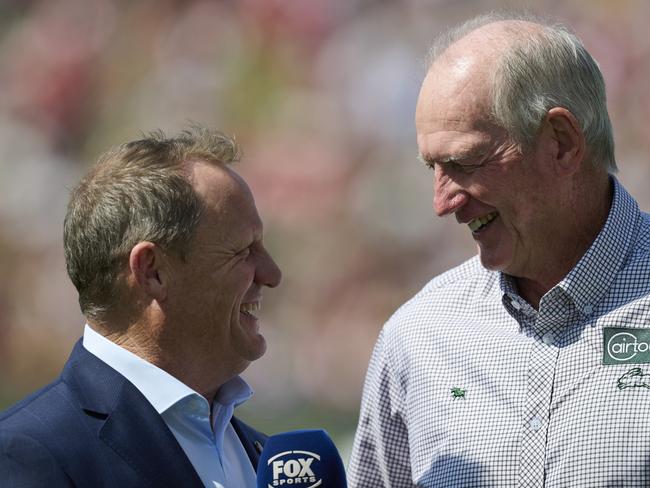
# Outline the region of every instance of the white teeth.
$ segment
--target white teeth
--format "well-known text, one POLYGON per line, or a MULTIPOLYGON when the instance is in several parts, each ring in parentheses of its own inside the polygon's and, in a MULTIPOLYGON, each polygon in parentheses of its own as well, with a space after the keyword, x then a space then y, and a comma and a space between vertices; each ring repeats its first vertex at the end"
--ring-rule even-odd
POLYGON ((254 302, 250 303, 244 303, 240 305, 240 312, 244 312, 248 313, 257 311, 261 309, 261 303, 259 302, 254 302))
POLYGON ((475 232, 481 228, 485 225, 493 220, 498 216, 498 212, 490 212, 490 213, 480 217, 475 218, 467 224, 472 232, 475 232))

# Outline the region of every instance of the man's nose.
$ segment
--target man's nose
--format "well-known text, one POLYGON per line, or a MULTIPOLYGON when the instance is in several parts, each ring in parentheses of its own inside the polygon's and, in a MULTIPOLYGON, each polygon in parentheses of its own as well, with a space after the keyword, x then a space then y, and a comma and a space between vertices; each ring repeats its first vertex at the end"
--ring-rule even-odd
POLYGON ((272 288, 277 286, 280 284, 282 277, 282 273, 280 269, 268 252, 264 249, 258 266, 256 272, 255 280, 258 284, 272 288))
POLYGON ((433 205, 436 215, 440 217, 452 214, 464 206, 467 202, 469 198, 468 194, 464 191, 462 187, 449 176, 441 166, 436 166, 434 180, 434 201, 433 205))

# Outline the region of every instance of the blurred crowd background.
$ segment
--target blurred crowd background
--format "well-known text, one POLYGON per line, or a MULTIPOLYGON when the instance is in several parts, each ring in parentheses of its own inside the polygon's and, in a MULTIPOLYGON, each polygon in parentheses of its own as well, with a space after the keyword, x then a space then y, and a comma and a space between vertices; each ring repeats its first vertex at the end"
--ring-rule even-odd
MULTIPOLYGON (((436 34, 448 26, 488 10, 522 6, 517 2, 453 0, 195 0, 0 0, 0 333, 0 409, 56 376, 83 327, 75 292, 66 275, 62 250, 62 222, 70 189, 104 149, 158 127, 172 134, 192 120, 233 133, 245 151, 237 169, 250 183, 266 227, 266 244, 285 273, 282 287, 267 292, 261 314, 269 348, 266 356, 244 373, 257 395, 243 410, 243 417, 269 433, 308 427, 326 427, 346 454, 355 427, 365 369, 378 331, 394 309, 433 276, 475 253, 470 233, 452 219, 435 219, 432 210, 431 174, 416 158, 413 116, 427 49, 436 34)), ((648 87, 650 78, 650 2, 618 0, 538 0, 527 7, 571 25, 601 65, 606 78, 621 179, 645 209, 650 208, 650 136, 648 87)))

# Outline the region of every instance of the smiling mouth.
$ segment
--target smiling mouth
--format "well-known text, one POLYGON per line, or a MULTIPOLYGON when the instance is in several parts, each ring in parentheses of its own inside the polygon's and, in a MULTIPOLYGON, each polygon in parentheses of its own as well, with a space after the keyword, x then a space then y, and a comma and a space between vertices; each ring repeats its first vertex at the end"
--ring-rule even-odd
POLYGON ((499 215, 498 212, 494 211, 480 217, 478 217, 472 220, 467 224, 470 229, 473 233, 479 232, 482 230, 499 215))
POLYGON ((248 316, 256 318, 256 316, 251 312, 256 312, 260 310, 261 308, 261 303, 259 302, 252 302, 250 303, 244 303, 240 305, 240 313, 248 316))

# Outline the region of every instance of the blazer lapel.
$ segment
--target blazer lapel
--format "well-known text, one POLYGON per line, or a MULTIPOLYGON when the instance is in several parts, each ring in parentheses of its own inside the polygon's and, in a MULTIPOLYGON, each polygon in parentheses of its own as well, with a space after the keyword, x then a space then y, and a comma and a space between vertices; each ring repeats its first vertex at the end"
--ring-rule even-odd
POLYGON ((189 460, 173 435, 160 416, 132 384, 125 382, 122 392, 114 409, 109 415, 100 432, 100 438, 116 452, 151 484, 157 486, 203 486, 201 481, 189 460))
MULTIPOLYGON (((139 474, 142 481, 141 485, 199 487, 203 485, 196 471, 173 435, 160 416, 142 394, 125 378, 85 349, 80 339, 75 346, 62 374, 63 378, 78 397, 81 408, 89 415, 103 420, 98 432, 98 437, 139 474)), ((267 437, 233 416, 231 423, 256 471, 262 449, 267 437)))
POLYGON ((83 348, 81 341, 78 342, 64 371, 64 376, 73 377, 82 407, 88 414, 106 416, 98 434, 100 439, 113 449, 119 456, 135 470, 146 483, 156 486, 164 486, 203 487, 202 483, 188 458, 161 417, 141 393, 121 375, 83 348))

